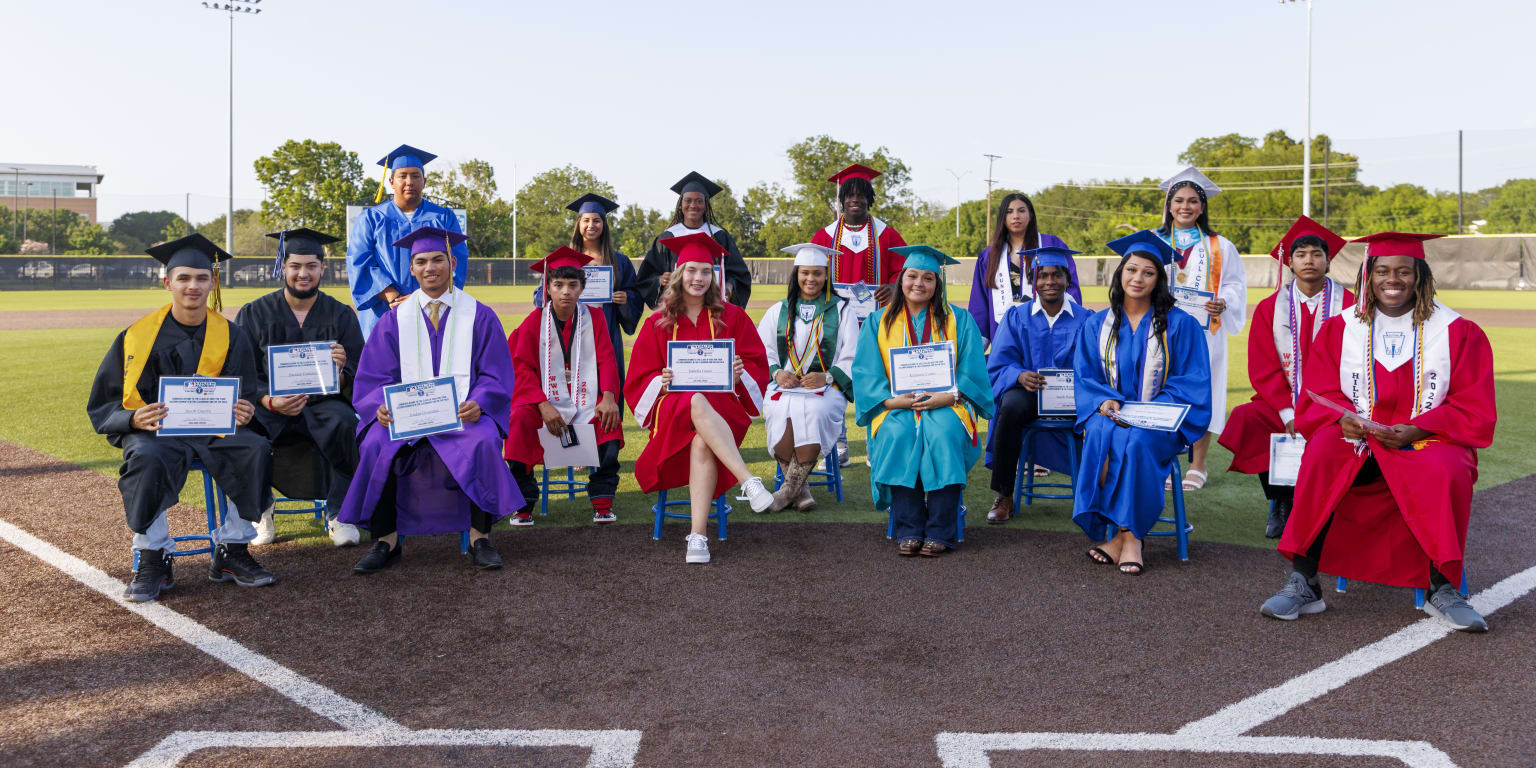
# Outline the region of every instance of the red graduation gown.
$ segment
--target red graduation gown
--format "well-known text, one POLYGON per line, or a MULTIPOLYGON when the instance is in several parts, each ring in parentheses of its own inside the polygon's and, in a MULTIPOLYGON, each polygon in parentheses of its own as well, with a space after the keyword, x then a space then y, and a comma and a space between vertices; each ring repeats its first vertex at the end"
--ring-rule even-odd
MULTIPOLYGON (((869 282, 874 268, 872 261, 874 257, 871 244, 867 240, 864 249, 857 252, 850 251, 845 244, 836 244, 840 254, 837 260, 837 273, 834 277, 834 282, 845 283, 869 282)), ((880 247, 880 262, 881 275, 871 283, 876 286, 894 282, 902 270, 905 258, 891 250, 896 247, 906 246, 906 242, 893 226, 884 225, 877 235, 880 247)), ((813 234, 812 243, 826 247, 833 247, 833 236, 837 226, 835 222, 813 234)), ((873 217, 869 217, 866 227, 876 226, 873 217)))
MULTIPOLYGON (((647 390, 666 365, 668 340, 736 339, 736 354, 742 358, 744 371, 734 393, 703 393, 713 408, 728 424, 739 447, 754 417, 758 415, 768 377, 766 351, 749 316, 741 309, 728 303, 718 320, 724 325, 711 331, 703 312, 696 323, 683 316, 677 318, 675 328, 663 330, 656 324, 663 314, 658 311, 645 320, 633 345, 624 391, 631 407, 652 434, 635 463, 636 479, 644 493, 686 486, 690 475, 689 449, 696 432, 691 421, 691 393, 670 393, 657 397, 647 390)), ((721 495, 738 481, 717 459, 718 478, 713 496, 721 495)))
MULTIPOLYGON (((1284 371, 1279 353, 1274 343, 1273 322, 1278 293, 1265 297, 1257 306, 1248 329, 1248 376, 1256 392, 1250 402, 1239 405, 1230 414, 1217 442, 1235 455, 1228 471, 1250 474, 1265 472, 1269 469, 1269 435, 1285 431, 1279 415, 1283 409, 1294 408, 1290 382, 1284 371)), ((1302 303, 1297 324, 1304 329, 1312 329, 1315 313, 1302 303)), ((1299 338, 1302 365, 1308 358, 1313 340, 1309 334, 1302 334, 1299 338)), ((1347 310, 1355 304, 1355 295, 1345 289, 1341 305, 1347 310)), ((1304 387, 1307 374, 1303 368, 1304 387)))
MULTIPOLYGON (((520 462, 529 467, 543 463, 543 449, 534 431, 545 427, 537 405, 549 399, 541 386, 540 337, 542 310, 535 310, 527 315, 519 326, 508 336, 508 346, 513 360, 514 384, 509 431, 504 446, 504 458, 520 462)), ((583 344, 594 344, 599 393, 612 393, 619 398, 619 381, 615 354, 603 311, 590 311, 593 339, 584 339, 583 344)), ((596 436, 599 444, 622 439, 622 418, 618 428, 607 430, 597 427, 596 436)), ((589 423, 597 424, 598 420, 595 415, 589 423)))
MULTIPOLYGON (((1296 489, 1295 504, 1278 547, 1288 558, 1306 552, 1326 522, 1333 519, 1320 556, 1320 570, 1339 576, 1392 586, 1425 587, 1432 565, 1454 584, 1460 581, 1471 497, 1477 476, 1477 449, 1490 445, 1497 420, 1491 346, 1480 326, 1460 317, 1447 327, 1451 366, 1450 389, 1438 406, 1410 420, 1415 379, 1409 362, 1390 372, 1374 361, 1378 396, 1370 418, 1386 425, 1410 423, 1432 433, 1431 440, 1418 450, 1391 450, 1368 437, 1370 452, 1380 466, 1383 479, 1360 487, 1350 487, 1367 457, 1343 439, 1336 413, 1304 398, 1298 409, 1297 428, 1308 440, 1296 489)), ((1305 387, 1346 408, 1353 408, 1338 379, 1345 318, 1330 318, 1316 340, 1304 372, 1305 387)))

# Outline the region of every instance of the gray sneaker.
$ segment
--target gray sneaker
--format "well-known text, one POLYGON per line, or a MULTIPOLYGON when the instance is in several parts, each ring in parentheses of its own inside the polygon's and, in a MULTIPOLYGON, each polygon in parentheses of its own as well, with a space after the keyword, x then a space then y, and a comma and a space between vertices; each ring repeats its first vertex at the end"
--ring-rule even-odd
POLYGON ((1488 631, 1486 620, 1473 608, 1454 586, 1446 584, 1435 590, 1428 596, 1424 608, 1425 612, 1440 619, 1455 630, 1479 633, 1488 631))
POLYGON ((1286 621, 1296 620, 1300 615, 1321 613, 1326 609, 1326 605, 1313 588, 1309 586, 1304 576, 1298 572, 1292 571, 1285 587, 1261 606, 1261 615, 1286 621))

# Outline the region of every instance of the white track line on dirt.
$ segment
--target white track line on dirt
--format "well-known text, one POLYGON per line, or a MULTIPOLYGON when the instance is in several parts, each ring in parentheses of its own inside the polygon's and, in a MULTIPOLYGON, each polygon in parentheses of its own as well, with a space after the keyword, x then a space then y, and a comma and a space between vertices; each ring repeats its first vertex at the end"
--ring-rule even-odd
POLYGON ((402 730, 281 732, 177 732, 129 764, 128 768, 170 768, 199 749, 291 749, 411 747, 450 746, 471 747, 579 747, 593 750, 585 768, 631 768, 634 764, 643 732, 632 730, 402 730))

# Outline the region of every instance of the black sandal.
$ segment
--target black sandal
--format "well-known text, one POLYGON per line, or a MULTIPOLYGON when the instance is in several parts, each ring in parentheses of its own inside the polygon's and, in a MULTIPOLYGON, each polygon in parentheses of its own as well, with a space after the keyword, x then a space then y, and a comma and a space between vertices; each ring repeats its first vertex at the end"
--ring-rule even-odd
POLYGON ((1144 566, 1142 563, 1133 561, 1125 561, 1117 564, 1121 574, 1125 575, 1138 576, 1143 574, 1144 566), (1128 567, 1132 567, 1136 570, 1124 570, 1128 567))
POLYGON ((1110 565, 1115 564, 1114 559, 1109 556, 1102 548, 1096 546, 1085 552, 1085 556, 1096 564, 1103 565, 1110 565))

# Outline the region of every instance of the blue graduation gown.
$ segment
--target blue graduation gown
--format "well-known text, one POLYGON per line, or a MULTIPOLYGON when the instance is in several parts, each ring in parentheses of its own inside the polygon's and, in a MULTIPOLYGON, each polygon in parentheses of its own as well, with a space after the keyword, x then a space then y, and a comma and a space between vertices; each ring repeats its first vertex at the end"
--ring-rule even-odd
MULTIPOLYGON (((1020 386, 1017 381, 1020 374, 1045 368, 1071 368, 1078 332, 1091 313, 1069 297, 1064 298, 1064 305, 1053 327, 1043 312, 1035 312, 1033 301, 1009 309, 993 335, 987 365, 994 400, 1000 402, 1007 389, 1020 386)), ((1035 459, 1038 464, 1063 472, 1070 469, 1070 437, 1060 432, 1053 432, 1037 437, 1035 447, 1035 459)), ((992 467, 995 432, 989 430, 985 466, 992 467)))
MULTIPOLYGON (((951 408, 924 412, 920 425, 911 409, 891 410, 873 436, 868 450, 872 466, 870 474, 873 499, 878 510, 890 507, 890 486, 918 487, 919 479, 926 492, 965 482, 969 471, 983 451, 951 408)), ((891 396, 890 385, 879 346, 881 323, 885 307, 872 314, 861 328, 852 374, 858 426, 869 426, 885 408, 882 402, 891 396)), ((991 418, 994 404, 989 380, 986 375, 985 343, 969 313, 951 308, 956 320, 956 385, 963 404, 969 403, 976 419, 991 418)), ((912 322, 921 329, 927 314, 921 312, 912 322)))
MULTIPOLYGON (((622 389, 626 373, 624 346, 621 334, 633 335, 636 330, 644 304, 637 286, 635 269, 628 257, 615 250, 611 258, 614 269, 614 284, 618 290, 627 294, 627 303, 622 306, 610 302, 601 306, 615 354, 620 391, 615 393, 618 402, 624 402, 622 389)), ((533 302, 535 309, 543 307, 543 288, 542 284, 535 288, 533 302)))
POLYGON ((1147 340, 1154 322, 1150 311, 1133 334, 1123 325, 1117 346, 1119 385, 1112 388, 1106 379, 1098 349, 1100 329, 1112 316, 1108 309, 1094 313, 1082 325, 1076 341, 1074 357, 1077 428, 1084 433, 1085 441, 1079 476, 1075 480, 1073 520, 1095 541, 1106 541, 1119 526, 1129 528, 1137 538, 1144 538, 1162 512, 1165 500, 1164 484, 1181 449, 1199 439, 1206 431, 1210 418, 1210 372, 1204 331, 1193 318, 1177 308, 1169 310, 1167 332, 1169 372, 1166 382, 1152 400, 1191 406, 1178 433, 1122 426, 1097 411, 1106 400, 1137 401, 1147 340), (1098 480, 1107 461, 1109 471, 1101 488, 1098 480))
MULTIPOLYGON (((391 199, 362 211, 351 228, 346 257, 350 291, 364 339, 370 336, 375 325, 388 310, 388 305, 376 296, 392 285, 404 296, 413 292, 420 286, 410 271, 410 249, 392 247, 392 243, 422 226, 433 226, 457 233, 461 231, 457 217, 450 209, 424 199, 409 220, 391 199)), ((460 243, 451 249, 456 262, 454 286, 463 290, 467 276, 468 258, 467 245, 460 243)))

